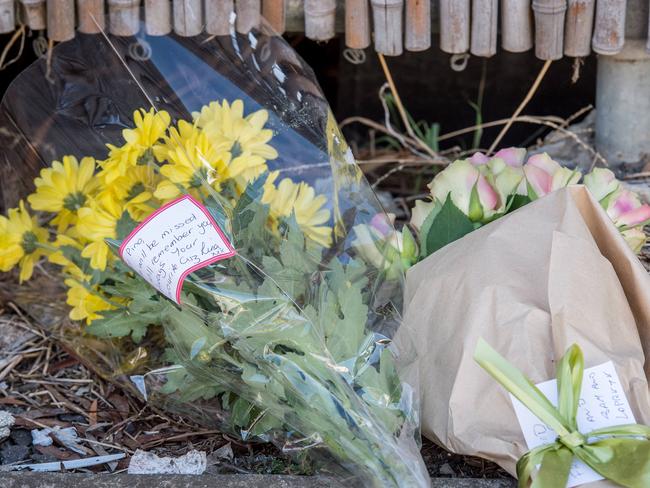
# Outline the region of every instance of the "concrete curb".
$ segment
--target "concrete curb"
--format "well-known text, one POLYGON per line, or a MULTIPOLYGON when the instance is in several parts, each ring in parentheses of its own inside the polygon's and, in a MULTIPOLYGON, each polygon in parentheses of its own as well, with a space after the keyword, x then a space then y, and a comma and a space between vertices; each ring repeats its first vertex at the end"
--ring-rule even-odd
MULTIPOLYGON (((135 488, 288 488, 341 488, 340 484, 330 478, 318 477, 267 475, 203 475, 199 476, 177 475, 129 475, 125 474, 109 475, 16 472, 0 473, 3 488, 120 488, 124 487, 135 488)), ((515 481, 508 479, 489 480, 481 479, 436 478, 432 480, 432 488, 515 488, 515 481)))

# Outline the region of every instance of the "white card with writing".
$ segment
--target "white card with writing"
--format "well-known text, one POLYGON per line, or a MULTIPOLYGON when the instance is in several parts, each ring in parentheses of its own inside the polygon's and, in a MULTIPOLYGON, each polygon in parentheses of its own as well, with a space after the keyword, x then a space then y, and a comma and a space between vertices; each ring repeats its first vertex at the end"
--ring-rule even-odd
POLYGON ((164 295, 179 304, 181 291, 184 280, 190 273, 217 261, 233 256, 236 252, 206 208, 188 194, 161 207, 133 230, 120 246, 120 256, 131 268, 164 295))
MULTIPOLYGON (((577 415, 578 430, 584 435, 596 429, 613 426, 636 423, 634 416, 615 368, 611 361, 594 367, 585 369, 583 379, 577 415)), ((514 396, 510 395, 520 425, 529 449, 554 442, 557 436, 554 430, 540 420, 514 396)), ((604 479, 582 461, 574 459, 571 469, 567 486, 568 488, 604 479)), ((558 403, 557 380, 553 379, 536 385, 555 407, 558 403)))

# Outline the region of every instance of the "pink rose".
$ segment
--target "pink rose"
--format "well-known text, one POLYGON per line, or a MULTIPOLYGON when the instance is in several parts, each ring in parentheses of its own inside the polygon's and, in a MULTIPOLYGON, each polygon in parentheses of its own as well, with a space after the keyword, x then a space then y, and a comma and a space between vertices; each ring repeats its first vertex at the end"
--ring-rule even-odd
POLYGON ((581 173, 561 166, 560 164, 550 158, 547 153, 532 155, 523 167, 527 183, 532 191, 529 196, 532 200, 548 194, 556 190, 578 182, 581 177, 581 173))
POLYGON ((519 148, 511 147, 499 150, 494 156, 494 158, 499 158, 503 160, 508 166, 513 167, 520 167, 523 165, 526 154, 526 148, 519 148))
POLYGON ((607 213, 617 226, 634 227, 645 223, 650 220, 650 205, 642 204, 636 194, 628 190, 621 189, 618 193, 614 195, 607 208, 607 213))
POLYGON ((433 198, 443 204, 449 195, 454 205, 473 221, 478 222, 488 219, 498 210, 501 204, 498 194, 481 172, 469 160, 457 160, 435 176, 433 180, 429 185, 433 198))

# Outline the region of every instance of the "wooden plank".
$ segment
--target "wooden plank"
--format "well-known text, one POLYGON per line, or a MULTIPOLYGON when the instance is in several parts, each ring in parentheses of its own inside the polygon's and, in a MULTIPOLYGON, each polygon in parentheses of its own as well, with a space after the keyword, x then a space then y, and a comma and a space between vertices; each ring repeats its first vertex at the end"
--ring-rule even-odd
POLYGON ((471 38, 470 51, 472 55, 483 57, 490 57, 496 54, 497 44, 498 4, 498 0, 473 0, 472 5, 471 34, 471 38))
POLYGON ((370 45, 371 37, 369 11, 369 5, 368 0, 345 0, 345 42, 347 47, 354 49, 365 49, 370 45))
POLYGON ((531 0, 502 0, 501 11, 501 22, 502 48, 507 51, 512 52, 523 52, 527 51, 533 47, 533 31, 532 20, 533 12, 531 6, 531 0))
POLYGON ((375 48, 377 52, 390 56, 396 56, 402 54, 403 48, 402 34, 403 0, 371 0, 373 14, 374 38, 375 48))
POLYGON ((286 4, 285 0, 263 0, 262 7, 262 14, 271 27, 276 33, 281 34, 285 33, 286 25, 285 17, 286 15, 286 4))
POLYGON ((234 11, 234 4, 233 0, 206 0, 205 5, 205 9, 206 32, 211 35, 225 36, 230 34, 231 24, 229 23, 234 11))
POLYGON ((538 58, 544 60, 556 60, 561 58, 563 54, 564 29, 566 9, 566 0, 533 0, 533 8, 535 15, 535 53, 538 58))
POLYGON ((78 24, 78 30, 83 33, 92 34, 102 32, 105 28, 105 21, 104 0, 77 0, 78 24))
POLYGON ((597 0, 596 7, 594 33, 592 41, 592 47, 594 51, 600 54, 611 55, 620 52, 623 46, 625 39, 626 0, 597 0))
POLYGON ((166 0, 162 2, 159 0, 145 0, 145 26, 147 34, 153 36, 160 36, 169 34, 172 30, 171 11, 171 3, 166 0))
POLYGON ((443 52, 454 54, 459 54, 467 52, 470 46, 470 0, 440 0, 440 47, 443 52))
POLYGON ((119 36, 133 36, 137 34, 140 28, 139 0, 108 0, 109 20, 109 29, 112 34, 119 36))
POLYGON ((74 38, 75 34, 75 9, 74 0, 47 0, 47 34, 50 39, 56 42, 63 42, 74 38))
POLYGON ((28 27, 33 30, 41 30, 46 29, 47 25, 46 4, 46 0, 21 0, 25 17, 25 21, 28 27))
POLYGON ((318 41, 326 41, 334 37, 335 33, 336 0, 305 0, 304 4, 305 20, 305 36, 310 39, 318 41))
POLYGON ((236 30, 241 33, 249 33, 252 29, 256 29, 259 27, 261 19, 261 0, 236 0, 236 11, 237 15, 236 22, 236 30))
POLYGON ((595 0, 569 0, 566 16, 564 39, 564 54, 573 57, 581 57, 588 56, 591 51, 591 42, 595 8, 595 0))
POLYGON ((431 0, 406 0, 405 48, 410 51, 422 51, 428 49, 431 45, 431 0))

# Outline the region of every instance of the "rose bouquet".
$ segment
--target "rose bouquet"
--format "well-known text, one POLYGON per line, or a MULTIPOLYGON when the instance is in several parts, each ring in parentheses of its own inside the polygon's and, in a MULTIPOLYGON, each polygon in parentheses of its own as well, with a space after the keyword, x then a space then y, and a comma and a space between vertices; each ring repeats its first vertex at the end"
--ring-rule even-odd
POLYGON ((385 267, 391 263, 399 263, 406 269, 448 244, 481 227, 527 204, 561 188, 582 182, 606 211, 632 250, 638 254, 648 239, 642 228, 650 222, 650 205, 641 202, 638 195, 624 187, 611 170, 597 167, 584 176, 580 171, 563 167, 544 153, 532 155, 526 159, 526 148, 505 148, 489 157, 479 152, 467 159, 455 161, 435 176, 428 186, 431 195, 428 199, 416 201, 411 213, 410 225, 398 232, 382 216, 358 229, 358 244, 367 262, 376 264, 386 256, 385 267), (378 246, 367 245, 369 235, 378 246))
MULTIPOLYGON (((375 263, 365 263, 356 244, 360 227, 386 218, 354 162, 309 71, 283 41, 260 30, 239 37, 195 39, 147 36, 74 40, 56 47, 49 80, 44 64, 37 64, 13 87, 36 92, 39 81, 50 91, 39 103, 6 95, 0 119, 22 139, 5 150, 3 172, 19 183, 3 189, 4 197, 30 187, 0 221, 0 270, 18 269, 20 283, 44 274, 65 284, 69 318, 77 323, 77 339, 90 360, 118 353, 114 375, 130 374, 146 397, 169 398, 189 411, 197 404, 216 411, 221 425, 249 436, 265 436, 280 442, 290 453, 316 447, 361 483, 374 486, 428 486, 428 478, 418 451, 418 413, 415 389, 402 380, 402 371, 414 357, 390 339, 399 327, 402 295, 401 266, 393 265, 388 248, 377 254, 375 263), (112 78, 107 83, 105 70, 87 53, 102 53, 112 78), (133 44, 148 49, 147 59, 132 57, 133 44), (48 113, 46 126, 32 127, 23 116, 33 121, 48 113)), ((377 236, 368 234, 364 241, 376 247, 377 236)))

